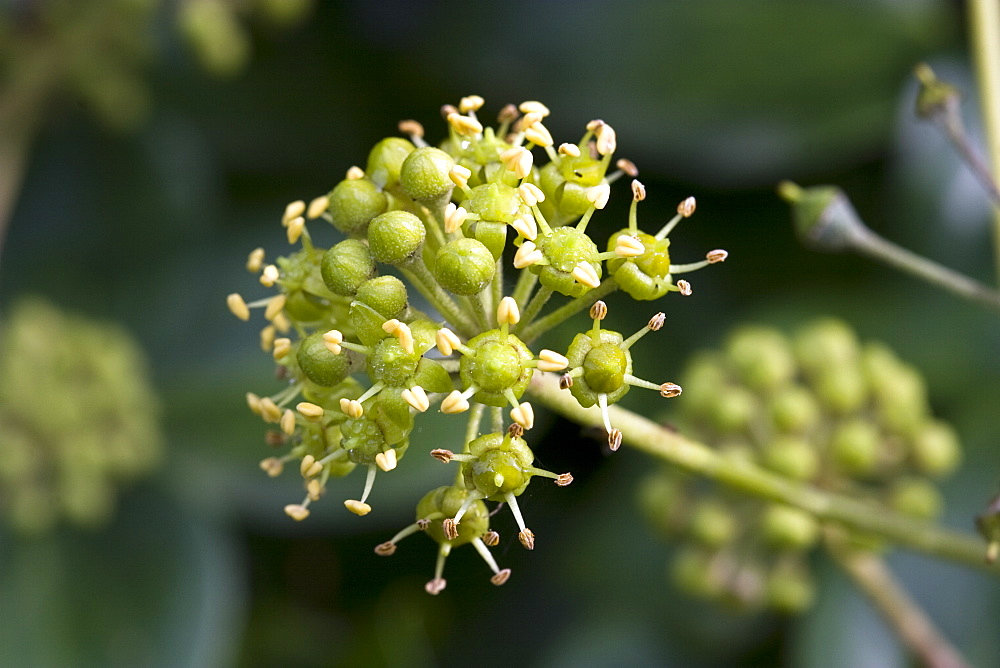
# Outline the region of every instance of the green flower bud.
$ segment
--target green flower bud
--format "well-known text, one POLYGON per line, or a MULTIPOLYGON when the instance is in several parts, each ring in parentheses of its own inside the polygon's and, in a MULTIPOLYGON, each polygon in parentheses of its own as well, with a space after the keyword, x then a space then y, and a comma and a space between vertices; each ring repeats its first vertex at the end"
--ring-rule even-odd
POLYGON ((927 420, 916 432, 913 439, 913 447, 912 454, 914 462, 919 470, 931 476, 940 476, 952 472, 958 465, 961 455, 959 441, 956 433, 950 426, 942 422, 934 420, 927 420))
POLYGON ((372 220, 368 229, 368 242, 373 256, 380 262, 392 265, 402 264, 412 258, 420 248, 426 236, 426 230, 422 221, 415 215, 406 211, 394 210, 380 215, 372 220))
POLYGON ((473 355, 463 355, 460 364, 460 377, 464 387, 476 386, 480 390, 473 395, 475 400, 486 405, 500 407, 507 406, 509 402, 504 393, 509 389, 518 400, 527 388, 533 373, 533 369, 524 365, 534 359, 534 355, 522 341, 512 334, 505 335, 499 330, 489 330, 468 341, 467 345, 475 351, 473 355))
POLYGON ((402 165, 406 158, 415 150, 415 146, 408 140, 397 137, 387 137, 377 143, 370 151, 365 172, 368 178, 380 189, 390 189, 395 187, 399 182, 402 165))
POLYGON ((470 442, 468 446, 469 451, 476 459, 462 464, 464 482, 469 489, 475 489, 484 494, 487 500, 504 501, 508 492, 518 497, 528 485, 533 474, 531 472, 534 455, 523 439, 512 437, 506 434, 493 433, 482 436, 470 442))
POLYGON ((854 247, 860 237, 870 232, 861 220, 845 194, 838 188, 830 186, 813 187, 805 189, 787 181, 780 184, 778 190, 780 196, 792 205, 792 212, 796 233, 803 245, 814 250, 829 252, 841 252, 854 247))
POLYGON ((538 274, 541 284, 568 297, 580 297, 591 289, 577 281, 571 274, 579 262, 586 262, 591 265, 599 278, 602 272, 601 263, 592 260, 598 253, 597 247, 587 235, 573 227, 560 227, 552 230, 551 234, 539 237, 538 247, 549 264, 545 265, 531 265, 530 270, 538 274))
POLYGON ((856 365, 845 365, 826 368, 812 378, 812 385, 823 408, 836 415, 849 415, 862 409, 868 399, 868 390, 864 376, 856 365))
POLYGON ((399 318, 408 305, 408 298, 406 286, 399 278, 389 275, 373 278, 360 285, 357 291, 356 300, 365 303, 387 319, 399 318))
POLYGON ((804 567, 798 566, 788 567, 779 565, 769 576, 767 580, 765 597, 768 605, 777 611, 789 614, 797 614, 809 608, 815 597, 815 588, 807 571, 804 567))
POLYGON ((470 296, 477 295, 491 283, 496 271, 496 262, 490 250, 480 240, 469 238, 461 238, 447 243, 438 250, 434 265, 434 275, 443 288, 457 295, 470 296))
POLYGON ((456 538, 449 540, 445 535, 443 528, 443 519, 454 517, 468 497, 469 490, 453 486, 441 486, 427 493, 417 505, 416 516, 417 520, 433 518, 425 530, 426 534, 439 544, 449 543, 453 546, 463 545, 481 536, 489 530, 489 511, 481 500, 474 501, 464 514, 461 521, 456 527, 458 534, 456 538))
POLYGON ((684 502, 684 492, 683 485, 677 476, 660 472, 648 476, 641 482, 637 494, 637 501, 640 509, 647 521, 651 523, 657 529, 668 535, 673 534, 676 530, 676 514, 677 507, 684 502))
POLYGON ((794 339, 795 354, 801 367, 808 373, 820 373, 847 365, 856 365, 859 354, 859 344, 853 331, 842 321, 831 318, 824 318, 813 322, 798 332, 794 339))
POLYGON ((835 464, 846 473, 850 475, 869 475, 875 472, 878 466, 881 447, 881 439, 878 429, 872 424, 863 418, 855 418, 842 423, 837 427, 832 436, 830 446, 831 455, 835 464))
POLYGON ((730 509, 723 503, 714 499, 707 499, 698 503, 692 511, 689 528, 692 537, 701 544, 707 547, 714 548, 721 547, 733 540, 736 535, 737 529, 736 519, 730 509))
POLYGON ((670 567, 670 577, 677 587, 688 594, 702 598, 717 599, 723 594, 723 584, 722 580, 712 566, 714 556, 712 552, 703 548, 685 547, 678 551, 674 557, 670 567))
POLYGON ((820 415, 819 408, 812 394, 802 387, 796 386, 790 386, 782 390, 769 401, 769 410, 775 427, 779 430, 786 433, 801 433, 812 429, 818 422, 820 415))
POLYGON ((819 525, 813 517, 804 511, 788 506, 776 504, 770 504, 766 510, 762 519, 762 529, 766 540, 776 548, 792 550, 802 550, 812 546, 817 540, 819 536, 819 525))
POLYGON ((299 367, 310 380, 320 386, 331 387, 340 383, 349 375, 351 366, 349 356, 345 354, 335 355, 327 349, 323 339, 323 332, 317 331, 301 341, 296 352, 296 359, 299 367))
POLYGON ((357 239, 348 239, 333 246, 324 253, 321 262, 321 273, 324 283, 331 292, 344 296, 353 296, 361 284, 373 277, 376 273, 375 263, 367 244, 357 239))
POLYGON ((711 417, 712 426, 721 433, 730 433, 746 430, 759 411, 755 395, 745 388, 739 387, 726 387, 718 396, 711 417))
POLYGON ((681 385, 684 389, 683 400, 680 405, 681 409, 687 414, 698 420, 703 420, 711 413, 716 402, 716 397, 725 386, 727 382, 723 357, 714 351, 701 351, 694 354, 681 381, 681 385))
POLYGON ((376 343, 367 357, 367 371, 373 381, 379 381, 391 387, 408 387, 412 378, 416 372, 418 363, 421 358, 415 348, 413 353, 407 353, 395 337, 389 336, 376 343))
POLYGON ((780 474, 793 479, 805 481, 813 479, 819 471, 820 463, 819 456, 809 442, 801 437, 793 436, 772 438, 762 449, 762 464, 768 468, 780 474))
POLYGON ((745 385, 752 389, 764 391, 773 391, 792 380, 797 369, 787 339, 777 331, 769 328, 751 326, 738 329, 729 339, 726 346, 726 353, 729 361, 734 367, 745 385))
POLYGON ((510 224, 526 211, 522 201, 516 189, 507 185, 495 183, 489 183, 473 188, 471 197, 465 202, 468 212, 478 214, 481 220, 510 224))
POLYGON ((429 203, 442 201, 450 197, 454 185, 450 178, 449 173, 455 164, 453 158, 443 151, 432 147, 420 147, 411 152, 402 163, 400 174, 400 182, 405 193, 411 198, 420 202, 429 203))
POLYGON ((343 233, 357 235, 362 234, 372 219, 386 211, 388 203, 386 196, 369 179, 346 179, 337 184, 329 194, 328 210, 334 226, 343 233))
POLYGON ((938 517, 943 507, 943 501, 941 495, 936 488, 930 481, 920 478, 904 478, 893 483, 888 496, 888 503, 896 511, 922 519, 932 520, 938 517))

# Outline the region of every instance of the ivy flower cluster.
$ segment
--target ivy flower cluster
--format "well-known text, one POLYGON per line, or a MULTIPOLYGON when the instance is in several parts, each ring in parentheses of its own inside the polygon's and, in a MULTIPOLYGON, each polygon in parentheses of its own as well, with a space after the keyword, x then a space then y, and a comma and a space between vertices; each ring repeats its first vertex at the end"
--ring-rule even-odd
POLYGON ((596 241, 586 232, 593 215, 607 205, 614 181, 638 173, 631 161, 613 159, 617 143, 614 128, 599 119, 589 122, 578 142, 556 144, 545 123, 550 111, 536 100, 502 108, 495 127, 484 127, 478 115, 485 101, 474 95, 441 109, 449 134, 438 146, 429 145, 417 121, 400 122, 401 137, 387 137, 373 146, 364 168, 352 166, 328 194, 288 204, 281 221, 294 252, 269 262, 262 247, 250 252, 246 268, 277 293, 248 303, 236 292, 227 298, 230 311, 246 321, 254 308, 263 311, 262 348, 272 356, 285 385, 271 396, 246 395, 250 409, 271 426, 266 441, 288 452, 262 461, 262 468, 273 477, 295 461, 305 489, 303 499, 284 508, 291 519, 304 520, 332 482, 359 467, 365 472, 360 494, 343 502, 349 512, 368 515, 376 479, 396 469, 407 452, 416 420, 430 410, 469 416, 452 449, 435 448, 430 455, 459 465, 453 484, 431 490, 418 502, 415 521, 375 550, 387 557, 407 535, 422 531, 438 544, 438 563, 427 592, 442 591, 444 562, 453 547, 471 543, 493 572, 492 583, 500 585, 509 578, 488 551, 500 538, 490 527, 486 501, 507 504, 519 528, 518 541, 529 550, 535 543, 517 500, 533 478, 547 478, 564 487, 573 476, 539 469, 525 437, 534 424, 534 411, 526 396, 534 373, 561 373, 561 385, 583 405, 602 408, 610 447, 617 450, 623 436, 609 421, 607 408, 634 387, 651 388, 670 398, 682 393, 678 384, 647 381, 633 375, 630 346, 665 324, 662 312, 652 317, 648 325, 629 337, 601 326, 608 309, 602 299, 619 288, 636 300, 655 300, 671 292, 691 295, 691 284, 677 276, 726 259, 726 251, 712 250, 703 260, 686 264, 671 263, 669 233, 696 210, 693 197, 681 202, 674 217, 651 234, 640 229, 637 209, 646 196, 645 186, 633 179, 629 221, 605 241, 596 241), (541 335, 576 313, 590 309, 593 328, 576 336, 566 353, 530 346, 541 335), (324 248, 316 240, 331 224, 343 238, 324 248), (414 290, 426 307, 414 306, 414 290))

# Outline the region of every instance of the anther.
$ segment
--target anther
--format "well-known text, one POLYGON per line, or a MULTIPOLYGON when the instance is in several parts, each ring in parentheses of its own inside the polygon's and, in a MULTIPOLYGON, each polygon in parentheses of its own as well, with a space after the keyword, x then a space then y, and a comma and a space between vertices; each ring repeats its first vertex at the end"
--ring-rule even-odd
POLYGON ((442 523, 442 529, 445 536, 448 540, 455 540, 458 536, 458 531, 457 522, 452 518, 445 518, 442 523))
POLYGON ((296 405, 296 409, 302 416, 308 420, 315 422, 321 421, 324 415, 324 409, 320 406, 316 404, 308 402, 301 402, 296 405))
POLYGON ((555 481, 556 486, 564 487, 569 485, 574 481, 573 477, 571 473, 567 472, 568 473, 559 474, 555 481))
POLYGON ((501 570, 495 574, 489 579, 491 583, 496 586, 500 586, 507 582, 512 571, 508 568, 501 570))
POLYGON ((260 405, 261 415, 265 422, 274 423, 279 423, 281 416, 281 411, 270 397, 265 397, 260 400, 260 405))
POLYGON ((622 433, 619 429, 615 428, 608 432, 608 446, 613 451, 617 451, 621 446, 623 437, 622 433))
POLYGON ((508 104, 502 107, 497 117, 497 122, 500 124, 507 124, 511 123, 517 119, 519 115, 517 107, 512 104, 508 104))
POLYGON ((523 435, 525 430, 523 426, 515 422, 507 427, 506 434, 511 438, 521 438, 523 435))
POLYGON ((326 194, 312 199, 307 208, 306 213, 306 217, 309 219, 314 219, 319 217, 328 209, 329 203, 329 198, 326 194))
POLYGON ((449 171, 449 176, 453 183, 460 188, 464 189, 468 187, 468 180, 472 175, 471 170, 461 165, 456 165, 449 171))
POLYGON ((579 148, 577 145, 568 143, 562 143, 558 148, 558 153, 562 155, 573 157, 579 157, 581 153, 579 148))
POLYGON ((339 404, 342 412, 350 417, 355 419, 359 418, 364 414, 364 410, 362 404, 356 400, 352 400, 347 398, 341 398, 339 404))
POLYGON ((432 457, 444 463, 448 463, 451 461, 454 454, 452 451, 445 449, 433 449, 430 453, 432 457))
POLYGON ((623 158, 616 161, 616 167, 630 177, 634 178, 638 175, 639 171, 636 165, 630 160, 623 158))
POLYGON ((613 154, 617 147, 616 134, 613 128, 609 125, 605 123, 596 129, 597 145, 597 150, 599 154, 603 156, 613 154))
POLYGON ((284 307, 286 302, 286 298, 284 294, 279 294, 269 300, 265 309, 264 316, 268 321, 272 321, 280 314, 284 307))
POLYGON ((682 279, 677 281, 676 286, 681 295, 686 296, 690 296, 692 293, 692 289, 690 283, 687 281, 682 279))
POLYGON ((306 454, 300 462, 300 473, 303 478, 312 478, 318 475, 322 470, 322 465, 318 463, 314 456, 310 454, 306 454))
POLYGON ((694 197, 688 197, 677 206, 677 213, 686 218, 690 217, 695 212, 696 206, 696 201, 694 197))
POLYGON ((436 333, 435 337, 436 341, 436 346, 443 356, 449 356, 453 353, 455 349, 462 345, 461 341, 457 335, 449 329, 445 328, 441 328, 436 333))
POLYGON ((532 429, 534 418, 533 410, 529 402, 523 402, 510 411, 510 416, 513 421, 521 426, 526 430, 532 429))
POLYGON ((706 258, 709 263, 713 264, 723 262, 728 258, 728 252, 723 249, 715 249, 706 254, 706 258))
POLYGON ((285 445, 285 436, 280 431, 272 430, 266 431, 264 440, 266 445, 277 448, 285 445))
POLYGON ((285 209, 282 219, 282 225, 286 227, 291 220, 302 215, 306 210, 306 206, 305 202, 301 200, 297 200, 288 204, 285 209))
POLYGON ((241 320, 245 321, 249 320, 250 312, 246 303, 240 294, 236 293, 233 293, 227 296, 227 305, 232 314, 241 320))
POLYGON ((524 183, 519 186, 517 190, 520 197, 527 206, 532 207, 545 200, 545 194, 538 186, 528 183, 524 183))
POLYGON ((608 310, 606 303, 601 300, 599 300, 591 306, 589 313, 591 319, 598 320, 602 320, 606 318, 608 310))
POLYGON ((281 277, 278 269, 275 265, 271 264, 264 267, 264 268, 259 279, 260 283, 266 287, 272 287, 277 280, 281 277))
POLYGON ((561 371, 567 368, 568 362, 566 357, 552 350, 544 349, 539 352, 537 367, 540 371, 550 372, 561 371))
POLYGON ((289 504, 284 507, 284 511, 288 516, 297 521, 302 521, 309 517, 310 511, 304 505, 298 504, 289 504))
POLYGON ((416 384, 413 388, 405 389, 401 391, 401 398, 409 405, 419 412, 426 412, 429 407, 429 400, 423 388, 416 384))
POLYGON ((345 175, 347 180, 359 180, 364 178, 365 174, 364 170, 357 166, 351 166, 347 171, 345 175))
POLYGON ((374 548, 374 552, 379 556, 390 556, 395 553, 397 545, 391 541, 387 541, 378 545, 374 548))
POLYGON ((463 207, 458 207, 453 203, 449 203, 446 208, 445 213, 445 232, 450 234, 456 232, 462 227, 468 216, 467 210, 463 207))
POLYGON ((680 385, 670 382, 662 383, 659 390, 661 396, 665 398, 674 398, 681 395, 682 389, 680 385))
POLYGON ((601 126, 606 125, 604 121, 600 119, 594 119, 586 124, 586 129, 591 132, 596 132, 601 126))
POLYGON ((283 471, 283 464, 282 460, 276 457, 270 457, 260 461, 260 468, 270 477, 278 477, 283 471))
POLYGON ((472 95, 461 98, 459 106, 459 110, 463 113, 467 113, 470 111, 477 111, 484 105, 485 101, 481 96, 475 95, 472 95))
POLYGON ((333 354, 338 355, 341 353, 342 349, 340 344, 343 342, 343 334, 338 330, 330 330, 323 335, 324 345, 333 354))
POLYGON ((344 504, 347 509, 358 516, 364 516, 371 512, 371 507, 369 504, 355 500, 345 500, 344 504))
POLYGON ((400 132, 409 136, 422 138, 425 133, 423 125, 417 121, 412 119, 407 119, 399 122, 397 126, 400 132))
POLYGON ((598 209, 603 209, 607 205, 610 194, 610 186, 605 183, 601 183, 586 190, 586 198, 598 209))
POLYGON ((246 266, 247 271, 251 273, 256 273, 261 270, 265 256, 264 248, 259 247, 251 251, 248 255, 246 266))
POLYGON ((409 326, 396 319, 391 319, 382 324, 382 330, 398 339, 400 345, 407 354, 413 354, 413 336, 409 326))
POLYGON ((457 133, 468 136, 476 135, 482 133, 483 129, 482 125, 474 118, 456 112, 448 115, 446 120, 457 133))
POLYGON ((549 131, 542 123, 538 122, 525 130, 524 134, 526 139, 530 142, 542 147, 547 147, 552 145, 554 141, 549 131))
POLYGON ((290 409, 286 409, 282 415, 279 425, 283 433, 290 436, 294 433, 296 424, 295 419, 295 413, 290 409))
POLYGON ((376 454, 374 459, 377 466, 382 470, 386 472, 393 470, 397 465, 398 461, 395 449, 391 448, 387 450, 376 454))
POLYGON ((295 244, 301 237, 305 229, 305 220, 301 215, 289 221, 287 225, 286 235, 289 244, 295 244))
POLYGON ((515 254, 513 261, 514 268, 521 269, 533 265, 544 259, 542 252, 538 250, 535 244, 529 240, 525 240, 515 254))
POLYGON ((425 584, 425 590, 428 594, 437 595, 446 588, 446 580, 442 578, 435 578, 425 584))
POLYGON ((452 114, 458 113, 458 109, 453 105, 449 104, 446 104, 441 107, 440 111, 442 118, 446 119, 452 114))
POLYGON ((499 156, 500 162, 519 179, 526 177, 531 171, 533 163, 533 157, 530 151, 520 146, 516 146, 502 152, 499 156))
POLYGON ((572 270, 571 274, 576 281, 585 286, 591 288, 597 288, 600 284, 600 278, 591 264, 582 260, 572 270))
POLYGON ((645 251, 645 247, 639 239, 630 235, 624 234, 617 237, 616 242, 615 253, 618 257, 627 258, 632 258, 641 256, 645 251))
POLYGON ((482 535, 482 540, 485 545, 489 547, 493 547, 499 544, 500 538, 499 533, 493 530, 491 530, 482 535))
POLYGON ((499 324, 517 324, 520 320, 520 315, 517 303, 512 297, 506 296, 500 302, 497 308, 497 320, 499 324))
POLYGON ((573 378, 569 374, 565 374, 560 377, 559 381, 559 385, 560 389, 566 390, 571 388, 574 383, 573 378))
POLYGON ((511 225, 520 236, 530 241, 534 241, 537 237, 537 225, 533 217, 529 215, 522 216, 524 217, 516 219, 511 225))
POLYGON ((647 327, 652 331, 659 331, 662 327, 665 321, 665 315, 663 312, 659 312, 652 317, 648 322, 647 327))
POLYGON ((543 117, 550 115, 550 111, 543 103, 534 100, 530 101, 525 101, 520 104, 518 108, 522 113, 536 113, 543 117))
POLYGON ((535 537, 533 533, 530 529, 526 528, 518 533, 518 538, 522 545, 524 547, 529 550, 534 550, 534 541, 535 537))
POLYGON ((289 354, 291 347, 291 340, 287 338, 284 337, 275 339, 273 346, 272 353, 273 358, 275 361, 279 361, 289 354))
POLYGON ((446 414, 456 414, 469 410, 469 403, 458 390, 454 390, 442 401, 440 411, 446 414))
POLYGON ((645 187, 641 182, 637 180, 633 180, 631 185, 634 201, 643 201, 646 196, 646 191, 645 187))
POLYGON ((318 501, 321 497, 325 489, 322 485, 319 480, 314 478, 314 479, 308 481, 306 485, 307 495, 311 501, 318 501))
POLYGON ((261 329, 260 334, 260 347, 265 352, 269 352, 272 350, 274 341, 276 336, 276 329, 274 325, 269 325, 261 329))

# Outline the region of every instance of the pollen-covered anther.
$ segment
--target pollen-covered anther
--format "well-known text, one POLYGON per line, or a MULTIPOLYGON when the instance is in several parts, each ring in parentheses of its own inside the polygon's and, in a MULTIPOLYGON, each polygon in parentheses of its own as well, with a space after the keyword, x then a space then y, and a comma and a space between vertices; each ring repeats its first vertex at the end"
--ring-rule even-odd
POLYGON ((616 133, 612 127, 606 123, 597 128, 595 133, 597 138, 596 144, 598 153, 603 156, 613 154, 617 147, 616 133))
POLYGON ((528 183, 523 183, 517 189, 520 197, 527 206, 532 207, 545 200, 545 194, 538 186, 528 183))
POLYGON ((569 143, 561 143, 558 148, 558 154, 565 155, 571 157, 579 157, 581 153, 579 148, 577 145, 569 143))
POLYGON ((509 578, 511 573, 511 569, 506 568, 499 571, 493 575, 490 579, 491 583, 496 586, 500 586, 506 583, 509 578))
POLYGON ((539 352, 537 366, 540 371, 551 372, 561 371, 567 368, 568 364, 568 359, 564 356, 554 351, 548 349, 544 349, 539 352))
POLYGON ((399 122, 397 126, 400 132, 412 137, 423 137, 425 133, 423 125, 417 121, 412 119, 407 119, 399 122))
POLYGON ((531 215, 526 215, 514 220, 511 225, 518 234, 525 239, 533 242, 537 237, 537 225, 534 219, 531 215))
POLYGON ((261 415, 261 403, 262 399, 256 394, 252 392, 247 392, 245 396, 248 408, 256 415, 261 415))
POLYGON ((568 473, 559 474, 555 480, 555 484, 558 486, 563 487, 570 485, 574 479, 571 473, 567 472, 568 473))
POLYGON ((542 114, 535 112, 527 112, 519 121, 518 127, 521 132, 525 131, 541 121, 544 118, 542 114))
POLYGON ((281 313, 284 308, 286 302, 286 298, 284 294, 280 294, 271 298, 268 302, 264 314, 266 320, 272 321, 281 313))
POLYGON ((696 201, 694 197, 688 197, 679 204, 677 208, 677 213, 686 218, 692 216, 696 209, 696 201))
POLYGON ((413 354, 413 336, 410 327, 397 319, 391 319, 382 324, 382 330, 398 339, 400 345, 407 354, 413 354))
POLYGON ((468 401, 462 396, 461 392, 454 390, 442 401, 440 411, 446 414, 457 414, 468 410, 470 406, 468 401))
POLYGON ((446 119, 452 114, 460 113, 459 112, 458 108, 453 105, 449 104, 445 104, 441 106, 440 111, 442 118, 446 119))
POLYGON ((324 345, 332 354, 339 355, 342 351, 341 344, 343 341, 343 334, 338 330, 330 330, 323 334, 324 345))
POLYGON ((445 518, 442 523, 442 529, 445 536, 448 540, 455 540, 458 536, 458 523, 452 518, 445 518))
POLYGON ((428 594, 437 595, 446 588, 447 583, 444 578, 434 578, 425 584, 425 590, 428 594))
POLYGON ((284 511, 288 516, 297 521, 302 521, 309 517, 310 511, 304 505, 298 504, 289 504, 284 507, 284 511))
POLYGON ((305 202, 301 200, 290 202, 286 207, 282 217, 282 225, 287 226, 289 222, 295 218, 303 215, 306 210, 306 206, 305 202))
POLYGON ((260 468, 270 477, 278 477, 283 471, 284 465, 281 459, 274 457, 270 457, 260 461, 260 468))
POLYGON ((516 301, 511 296, 506 296, 500 302, 497 308, 497 320, 499 324, 506 324, 510 325, 517 324, 520 320, 520 312, 516 301))
POLYGON ((374 548, 374 552, 379 556, 390 556, 395 553, 397 547, 396 544, 391 541, 387 541, 378 545, 374 548))
POLYGON ((505 104, 498 113, 497 122, 501 124, 509 124, 513 122, 518 118, 519 114, 517 107, 512 104, 505 104))
POLYGON ((260 400, 260 413, 265 422, 272 423, 279 423, 281 416, 281 411, 271 398, 265 397, 260 400))
POLYGON ((401 397, 406 403, 419 412, 426 412, 429 407, 429 400, 425 391, 421 386, 417 385, 412 388, 402 390, 401 397))
POLYGON ((706 254, 706 259, 709 263, 713 264, 723 262, 728 258, 728 251, 721 249, 715 249, 706 254))
POLYGON ((661 385, 659 391, 661 396, 665 398, 674 398, 681 395, 682 389, 680 385, 670 382, 666 382, 661 385))
POLYGON ((437 349, 445 356, 449 356, 453 353, 455 349, 462 345, 459 337, 448 328, 441 328, 436 333, 435 337, 437 349))
POLYGON ((287 225, 286 235, 289 244, 295 244, 301 237, 305 229, 305 220, 301 215, 289 221, 287 225))
POLYGON ((608 308, 606 304, 603 300, 599 300, 590 307, 589 314, 590 318, 596 320, 604 320, 606 317, 608 312, 608 308))
POLYGON ((430 452, 431 456, 440 461, 444 463, 448 463, 453 459, 454 454, 451 450, 438 448, 439 449, 434 449, 430 452))
POLYGON ((519 146, 515 146, 502 152, 499 156, 500 162, 519 179, 522 179, 530 173, 533 165, 533 157, 530 151, 523 147, 519 146))
POLYGON ((362 405, 359 401, 346 398, 341 398, 339 404, 342 412, 352 418, 360 418, 364 413, 364 409, 362 405))
POLYGON ((616 167, 627 175, 633 178, 638 175, 639 171, 636 165, 630 160, 623 158, 616 161, 616 167))
POLYGON ((272 287, 277 282, 280 277, 280 273, 278 269, 275 265, 271 264, 264 267, 264 268, 259 279, 260 283, 266 287, 272 287))
POLYGON ((686 296, 690 296, 692 293, 692 289, 690 283, 687 281, 682 279, 677 281, 676 286, 681 295, 686 296))
POLYGON ((547 147, 552 145, 554 141, 549 131, 540 121, 525 129, 524 134, 525 138, 530 142, 542 147, 547 147))
POLYGON ((534 550, 534 545, 535 537, 533 533, 530 529, 526 528, 518 533, 518 538, 522 545, 524 547, 529 550, 534 550))
POLYGON ((318 475, 322 472, 322 466, 313 455, 307 453, 300 462, 300 472, 303 478, 312 478, 318 475))
POLYGON ((474 118, 455 112, 449 114, 446 120, 458 134, 469 136, 476 135, 482 133, 483 127, 479 121, 474 118))
POLYGON ((536 245, 531 240, 525 240, 519 248, 513 259, 513 264, 515 268, 520 269, 530 266, 539 262, 545 258, 541 251, 537 249, 536 245))
POLYGON ((513 421, 521 426, 526 430, 533 428, 534 418, 533 408, 529 402, 523 402, 510 411, 510 416, 513 421))
POLYGON ((279 361, 288 355, 291 349, 291 340, 287 338, 284 337, 275 339, 273 346, 272 353, 273 358, 275 361, 279 361))
POLYGON ((494 530, 490 530, 483 534, 482 540, 485 545, 489 547, 493 547, 499 544, 500 538, 499 533, 494 530))
POLYGON ((308 498, 312 501, 318 501, 321 497, 325 490, 325 489, 318 479, 312 479, 307 482, 306 487, 308 498))
POLYGON ((371 507, 369 504, 356 500, 345 500, 344 503, 345 507, 351 512, 359 516, 364 516, 371 512, 371 507))
POLYGON ((567 390, 573 386, 574 382, 573 378, 569 374, 565 374, 560 377, 559 381, 559 385, 560 389, 567 390))
POLYGON ((548 107, 539 101, 532 100, 522 102, 518 107, 521 112, 526 114, 529 113, 536 113, 543 117, 546 117, 550 115, 550 111, 548 107))
POLYGON ((285 434, 290 436, 294 433, 296 424, 295 413, 290 409, 286 409, 282 415, 279 424, 281 431, 285 434))
POLYGON ((637 180, 633 180, 631 185, 633 196, 634 201, 643 201, 646 196, 646 191, 645 187, 641 182, 637 180))
POLYGON ((251 273, 256 273, 261 270, 265 256, 265 252, 262 247, 258 247, 249 253, 246 264, 247 271, 251 273))
POLYGON ((521 438, 523 435, 525 430, 523 426, 513 421, 508 427, 506 431, 507 435, 512 438, 521 438))
POLYGON ((398 462, 397 455, 395 449, 391 448, 383 452, 378 453, 375 457, 375 464, 381 469, 386 472, 393 470, 397 466, 398 462))
POLYGON ((623 438, 622 432, 618 428, 613 428, 608 433, 607 440, 609 448, 613 451, 617 451, 621 446, 623 438))
POLYGON ((326 195, 321 195, 311 200, 306 210, 306 218, 313 219, 320 217, 327 209, 329 205, 329 197, 326 195))
POLYGON ((232 314, 241 320, 245 321, 249 320, 250 314, 249 308, 240 294, 236 293, 233 293, 227 296, 227 306, 232 314))
POLYGON ((645 247, 637 237, 625 234, 619 236, 616 240, 615 254, 619 257, 626 258, 632 258, 641 256, 645 251, 645 247))
POLYGON ((586 194, 586 199, 598 209, 603 209, 607 205, 610 194, 610 186, 606 183, 602 183, 587 189, 586 194))
POLYGON ((269 352, 272 350, 274 341, 276 336, 276 329, 274 325, 269 325, 261 329, 260 334, 260 341, 259 341, 261 349, 265 352, 269 352))
POLYGON ((363 169, 357 166, 351 166, 347 171, 345 175, 347 180, 359 180, 365 177, 365 173, 363 169))
POLYGON ((472 174, 469 169, 461 165, 455 165, 449 172, 449 177, 455 185, 463 189, 468 187, 468 181, 472 174))
POLYGON ((445 213, 445 219, 444 223, 445 232, 450 234, 459 231, 469 215, 467 211, 464 207, 457 207, 454 203, 450 203, 446 206, 445 213))
POLYGON ((271 321, 277 331, 284 333, 289 332, 291 325, 288 319, 284 314, 285 313, 280 313, 271 321))
POLYGON ((296 405, 296 411, 306 419, 313 422, 321 421, 324 415, 324 409, 319 405, 309 402, 301 402, 296 405))
POLYGON ((662 312, 660 312, 651 317, 646 326, 652 331, 659 331, 662 327, 665 321, 665 314, 662 312))
POLYGON ((600 284, 600 278, 591 264, 582 260, 574 268, 571 273, 574 279, 579 283, 590 288, 597 288, 600 284))
POLYGON ((485 104, 485 100, 481 96, 475 95, 462 97, 459 104, 459 110, 463 113, 467 113, 471 111, 477 111, 485 104))

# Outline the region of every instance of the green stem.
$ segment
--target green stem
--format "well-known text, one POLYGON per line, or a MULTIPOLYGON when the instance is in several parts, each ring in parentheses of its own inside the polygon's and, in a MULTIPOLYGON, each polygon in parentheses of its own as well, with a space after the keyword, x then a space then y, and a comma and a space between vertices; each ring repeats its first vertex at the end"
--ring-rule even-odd
POLYGON ((491 285, 492 293, 491 323, 494 327, 498 325, 496 322, 496 310, 503 298, 504 286, 503 258, 496 261, 496 271, 491 285))
POLYGON ((520 328, 526 328, 530 326, 540 311, 548 301, 553 293, 552 289, 542 285, 535 293, 525 308, 521 316, 520 328))
MULTIPOLYGON (((986 133, 988 152, 992 175, 1000 174, 1000 5, 994 0, 969 0, 969 20, 971 40, 980 96, 983 120, 986 133)), ((1000 207, 994 206, 994 258, 1000 280, 1000 207)))
POLYGON ((524 310, 533 289, 537 283, 538 279, 538 275, 527 269, 524 269, 519 272, 519 276, 513 292, 512 297, 517 303, 520 310, 524 310))
POLYGON ((554 310, 525 328, 518 335, 525 343, 529 344, 536 338, 553 327, 557 326, 570 317, 583 310, 587 309, 597 301, 617 289, 618 285, 613 278, 609 277, 602 282, 600 286, 554 310))
MULTIPOLYGON (((906 547, 932 555, 987 569, 1000 576, 1000 565, 988 566, 985 561, 986 544, 980 537, 957 532, 914 519, 857 499, 829 492, 787 479, 742 460, 728 459, 708 447, 636 414, 612 405, 609 409, 612 424, 622 432, 624 441, 634 448, 687 471, 704 476, 737 490, 765 499, 800 508, 823 520, 840 524, 854 530, 875 534, 906 547)), ((581 425, 599 427, 604 424, 598 407, 582 408, 568 391, 560 390, 555 374, 535 374, 528 390, 539 403, 581 425)))
POLYGON ((408 265, 399 267, 401 272, 418 290, 428 301, 435 308, 466 338, 470 338, 478 331, 475 324, 444 289, 439 286, 434 278, 423 264, 421 260, 418 258, 408 265))

